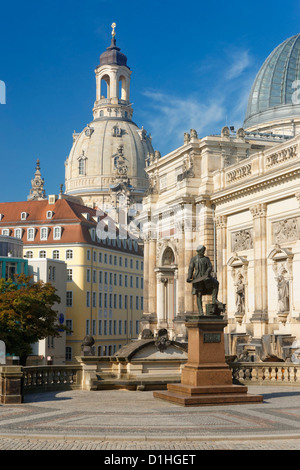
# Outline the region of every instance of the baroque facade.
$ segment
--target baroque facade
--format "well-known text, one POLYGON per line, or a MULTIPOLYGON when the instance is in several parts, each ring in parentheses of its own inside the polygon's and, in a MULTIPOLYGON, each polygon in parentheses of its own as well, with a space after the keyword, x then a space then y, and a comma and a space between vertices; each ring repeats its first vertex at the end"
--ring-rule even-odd
POLYGON ((167 329, 170 338, 185 342, 187 338, 184 323, 187 315, 198 311, 191 287, 186 281, 189 262, 199 244, 206 246, 206 253, 212 261, 214 274, 219 280, 219 300, 225 304, 228 323, 226 330, 227 354, 263 360, 274 356, 288 361, 300 344, 300 292, 298 288, 300 272, 300 104, 295 97, 300 53, 300 34, 287 40, 272 52, 261 68, 251 90, 244 126, 236 131, 224 126, 220 134, 199 138, 195 129, 185 134, 182 146, 161 158, 151 158, 146 169, 149 179, 149 190, 144 199, 143 213, 139 219, 143 226, 145 261, 145 309, 142 326, 155 332, 162 328, 167 329))

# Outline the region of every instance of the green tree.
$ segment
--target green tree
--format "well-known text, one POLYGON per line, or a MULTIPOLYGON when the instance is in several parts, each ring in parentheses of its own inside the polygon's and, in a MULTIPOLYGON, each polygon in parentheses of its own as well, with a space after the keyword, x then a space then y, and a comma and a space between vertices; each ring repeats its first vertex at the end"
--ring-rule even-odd
POLYGON ((48 336, 59 337, 62 329, 67 331, 66 327, 58 323, 57 312, 53 309, 54 303, 60 303, 61 299, 56 293, 55 287, 51 283, 37 282, 33 282, 30 276, 21 275, 15 277, 14 281, 10 279, 0 279, 0 337, 6 344, 7 353, 14 354, 20 357, 20 364, 25 366, 27 357, 32 351, 31 345, 48 336))

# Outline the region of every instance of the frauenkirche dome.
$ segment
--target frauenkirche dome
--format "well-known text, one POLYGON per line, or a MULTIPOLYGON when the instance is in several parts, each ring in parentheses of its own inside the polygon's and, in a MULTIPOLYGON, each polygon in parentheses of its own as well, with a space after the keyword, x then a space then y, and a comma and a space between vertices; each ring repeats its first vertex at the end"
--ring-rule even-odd
POLYGON ((73 133, 73 145, 65 164, 65 194, 79 197, 83 203, 90 206, 106 208, 117 203, 118 198, 125 198, 128 204, 139 203, 148 187, 147 176, 145 172, 146 160, 150 155, 154 154, 151 138, 143 128, 139 128, 132 120, 133 111, 130 101, 130 81, 131 71, 127 64, 127 58, 116 45, 114 29, 111 45, 100 57, 100 63, 96 70, 96 99, 93 110, 94 120, 86 126, 81 133, 73 133))

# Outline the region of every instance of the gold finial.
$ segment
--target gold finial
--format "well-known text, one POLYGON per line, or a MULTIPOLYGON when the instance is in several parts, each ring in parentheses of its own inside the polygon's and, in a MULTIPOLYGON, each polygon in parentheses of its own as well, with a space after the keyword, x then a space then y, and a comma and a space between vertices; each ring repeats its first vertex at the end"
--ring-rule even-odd
POLYGON ((111 28, 112 26, 112 37, 115 37, 116 33, 115 34, 116 23, 112 23, 111 28))

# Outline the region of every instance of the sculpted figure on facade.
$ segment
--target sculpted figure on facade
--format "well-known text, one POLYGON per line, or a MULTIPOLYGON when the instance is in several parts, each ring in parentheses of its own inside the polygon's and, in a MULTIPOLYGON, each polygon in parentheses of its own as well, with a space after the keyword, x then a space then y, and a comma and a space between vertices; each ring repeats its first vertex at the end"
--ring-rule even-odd
POLYGON ((277 279, 278 299, 278 311, 281 312, 288 312, 289 310, 289 284, 288 282, 285 278, 283 274, 280 274, 277 279))
POLYGON ((238 313, 240 315, 244 315, 245 311, 245 285, 243 281, 243 278, 240 276, 238 279, 236 287, 236 313, 238 313))
POLYGON ((211 276, 212 269, 212 265, 209 258, 205 255, 206 247, 200 244, 197 248, 197 255, 192 258, 189 265, 187 282, 193 284, 192 294, 197 296, 197 305, 199 314, 203 316, 203 312, 202 299, 203 295, 212 295, 212 304, 219 307, 224 307, 222 303, 218 301, 217 297, 219 288, 219 283, 216 279, 211 276))

